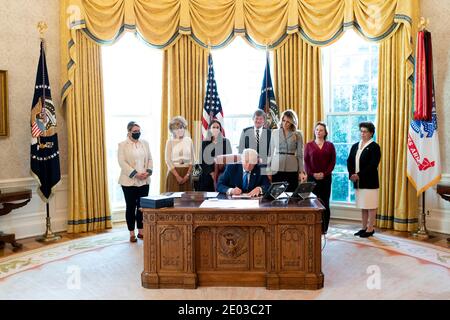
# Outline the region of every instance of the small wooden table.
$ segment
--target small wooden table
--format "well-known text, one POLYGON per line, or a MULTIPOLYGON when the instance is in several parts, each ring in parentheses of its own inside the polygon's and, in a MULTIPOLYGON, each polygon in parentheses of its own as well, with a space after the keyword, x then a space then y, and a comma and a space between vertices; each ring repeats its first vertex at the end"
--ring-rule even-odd
MULTIPOLYGON (((444 200, 449 201, 450 201, 450 185, 448 184, 437 184, 437 192, 444 200)), ((447 238, 447 241, 450 242, 450 238, 447 238)))
MULTIPOLYGON (((10 189, 7 191, 0 191, 0 217, 9 213, 13 210, 25 206, 31 200, 32 194, 31 190, 27 189, 10 189), (20 200, 22 202, 16 202, 20 200)), ((0 249, 4 248, 5 243, 9 243, 13 246, 13 250, 15 251, 21 248, 22 244, 18 243, 15 239, 15 234, 6 234, 0 231, 0 249)))

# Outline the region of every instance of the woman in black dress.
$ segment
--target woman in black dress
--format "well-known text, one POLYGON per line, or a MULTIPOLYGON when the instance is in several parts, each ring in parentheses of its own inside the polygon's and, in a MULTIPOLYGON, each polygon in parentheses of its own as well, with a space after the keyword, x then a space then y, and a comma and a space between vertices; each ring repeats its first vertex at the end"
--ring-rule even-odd
POLYGON ((228 154, 232 153, 231 145, 229 140, 222 135, 222 127, 221 123, 217 120, 212 120, 208 127, 208 131, 206 139, 202 143, 201 155, 200 156, 201 161, 202 173, 199 179, 198 191, 215 191, 214 180, 214 158, 219 155, 228 154))

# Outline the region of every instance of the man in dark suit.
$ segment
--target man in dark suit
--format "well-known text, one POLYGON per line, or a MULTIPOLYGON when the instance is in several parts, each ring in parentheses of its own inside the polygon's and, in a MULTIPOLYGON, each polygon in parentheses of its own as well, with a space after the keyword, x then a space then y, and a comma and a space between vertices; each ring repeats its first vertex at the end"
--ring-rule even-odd
POLYGON ((262 110, 259 109, 254 112, 253 116, 254 126, 249 127, 244 129, 241 134, 240 138, 239 147, 239 153, 242 153, 244 149, 250 148, 256 150, 259 155, 262 164, 267 164, 267 160, 269 153, 270 148, 271 130, 264 128, 264 124, 266 121, 266 113, 262 110))
POLYGON ((227 165, 224 172, 219 178, 217 186, 217 191, 231 195, 239 195, 245 193, 252 197, 256 197, 266 192, 270 184, 270 183, 266 175, 261 175, 261 168, 258 162, 258 155, 256 151, 252 149, 244 149, 242 153, 241 160, 242 163, 231 164, 227 165))

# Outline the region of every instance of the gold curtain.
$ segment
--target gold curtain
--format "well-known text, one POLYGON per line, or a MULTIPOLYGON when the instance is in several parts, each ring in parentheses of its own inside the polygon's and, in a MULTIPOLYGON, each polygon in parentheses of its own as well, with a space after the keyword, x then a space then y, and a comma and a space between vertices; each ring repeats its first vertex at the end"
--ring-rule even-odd
POLYGON ((69 208, 68 233, 76 233, 111 228, 111 215, 109 207, 107 180, 106 151, 104 117, 103 90, 100 47, 95 43, 84 36, 81 32, 77 31, 75 36, 77 65, 74 75, 73 89, 66 99, 66 113, 68 128, 69 153, 68 157, 69 169, 69 208))
MULTIPOLYGON (((418 0, 279 0, 268 1, 245 0, 61 0, 61 62, 62 100, 81 108, 74 99, 82 100, 81 88, 73 88, 82 81, 76 77, 83 68, 80 55, 79 30, 99 44, 110 43, 116 40, 124 30, 133 31, 149 44, 164 49, 163 95, 162 106, 163 122, 161 127, 162 151, 168 135, 167 123, 173 115, 184 115, 189 122, 189 129, 198 148, 199 126, 195 127, 195 121, 200 121, 206 79, 207 57, 205 49, 208 45, 219 47, 226 45, 237 35, 242 35, 252 46, 275 48, 275 77, 276 95, 281 109, 292 108, 298 112, 301 128, 307 141, 312 139, 314 122, 323 118, 322 104, 320 90, 320 51, 317 46, 328 45, 338 40, 346 29, 352 28, 367 39, 374 41, 386 41, 381 46, 396 46, 395 50, 384 54, 385 71, 380 71, 380 81, 378 129, 383 155, 395 158, 383 158, 381 166, 382 185, 385 181, 389 187, 383 186, 380 209, 386 217, 379 216, 379 225, 384 226, 380 221, 394 221, 393 227, 403 231, 404 224, 396 227, 396 223, 407 216, 412 222, 407 228, 413 228, 415 214, 413 201, 396 190, 409 190, 406 180, 405 160, 401 150, 404 141, 402 136, 395 137, 390 131, 384 138, 384 131, 396 126, 404 133, 408 123, 410 88, 398 74, 409 68, 408 59, 412 54, 413 45, 411 40, 416 34, 410 30, 417 20, 418 0), (387 60, 395 70, 395 78, 388 79, 387 60), (395 177, 392 181, 383 177, 388 174, 395 177)), ((166 166, 162 158, 161 169, 161 188, 164 188, 166 166)))
POLYGON ((61 38, 63 99, 73 80, 73 70, 76 66, 73 57, 74 30, 80 29, 93 40, 101 44, 114 42, 124 30, 136 32, 147 43, 156 47, 166 49, 178 41, 181 35, 187 35, 200 46, 207 48, 210 44, 213 48, 226 45, 237 35, 242 35, 252 46, 275 48, 281 46, 290 34, 298 33, 302 39, 313 45, 328 45, 339 39, 345 29, 353 28, 367 39, 378 41, 390 36, 395 30, 397 24, 409 23, 418 0, 269 0, 265 1, 255 0, 114 0, 61 0, 61 38))
POLYGON ((379 213, 377 217, 377 226, 384 228, 393 228, 400 231, 417 231, 417 198, 415 190, 406 177, 407 153, 406 143, 412 107, 412 82, 410 78, 413 74, 413 63, 407 60, 412 52, 407 50, 411 35, 406 25, 401 25, 392 37, 380 44, 379 53, 378 107, 377 122, 377 140, 380 145, 382 157, 380 165, 380 186, 379 213))
MULTIPOLYGON (((173 46, 164 51, 163 64, 163 86, 162 109, 161 139, 160 154, 164 156, 165 143, 169 137, 168 123, 172 117, 179 115, 185 117, 188 123, 188 129, 194 143, 194 148, 196 151, 195 158, 197 158, 201 145, 201 121, 203 101, 205 94, 207 71, 208 52, 194 43, 188 36, 182 36, 173 46)), ((165 183, 167 172, 167 168, 164 157, 161 155, 161 164, 160 189, 162 193, 165 189, 165 183)))
POLYGON ((289 38, 282 46, 274 50, 275 96, 281 112, 287 109, 293 109, 297 114, 299 118, 299 129, 302 130, 305 142, 312 140, 314 136, 314 125, 318 120, 323 121, 324 115, 322 103, 321 82, 321 53, 319 47, 311 45, 299 37, 298 34, 292 34, 289 38))

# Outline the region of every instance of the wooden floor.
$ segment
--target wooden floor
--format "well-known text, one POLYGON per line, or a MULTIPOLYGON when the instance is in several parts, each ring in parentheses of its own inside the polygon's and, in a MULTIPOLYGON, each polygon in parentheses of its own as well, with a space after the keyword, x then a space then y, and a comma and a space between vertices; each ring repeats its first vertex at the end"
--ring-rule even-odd
MULTIPOLYGON (((433 232, 429 232, 430 237, 427 239, 422 239, 415 237, 410 232, 401 232, 392 230, 376 229, 375 237, 377 233, 379 233, 427 243, 446 248, 450 248, 449 235, 433 232)), ((5 244, 5 248, 0 250, 0 258, 7 257, 20 252, 24 252, 44 247, 48 244, 42 243, 35 241, 35 237, 31 238, 23 239, 17 241, 24 245, 21 250, 14 252, 9 244, 5 244)), ((126 222, 117 222, 113 224, 113 229, 111 229, 99 232, 90 232, 77 234, 59 233, 63 238, 56 243, 61 243, 75 239, 87 237, 101 233, 115 232, 119 229, 121 230, 126 229, 126 222)), ((348 229, 357 231, 360 227, 360 223, 358 222, 346 220, 332 219, 329 226, 339 225, 341 228, 344 227, 348 229)), ((54 242, 49 244, 54 244, 54 242)))

